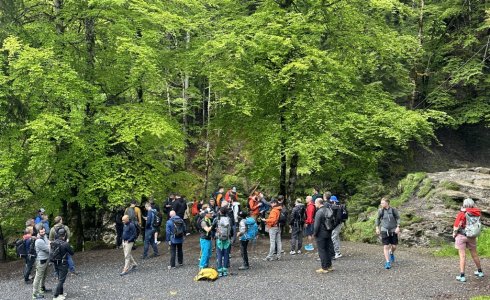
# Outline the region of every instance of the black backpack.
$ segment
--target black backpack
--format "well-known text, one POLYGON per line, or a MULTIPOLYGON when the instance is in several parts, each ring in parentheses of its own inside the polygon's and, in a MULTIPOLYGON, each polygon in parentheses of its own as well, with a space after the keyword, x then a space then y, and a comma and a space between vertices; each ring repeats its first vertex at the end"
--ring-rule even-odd
POLYGON ((15 247, 17 255, 18 256, 22 258, 22 257, 26 257, 28 254, 28 252, 26 248, 26 240, 22 239, 18 239, 15 243, 15 247))
POLYGON ((197 232, 202 232, 203 229, 202 228, 201 223, 204 218, 204 217, 201 213, 197 215, 196 222, 196 229, 199 231, 197 232))
POLYGON ((324 209, 325 221, 325 226, 328 231, 333 230, 336 226, 335 227, 334 213, 331 207, 327 205, 326 204, 324 209))
POLYGON ((184 221, 181 219, 176 219, 178 220, 173 220, 173 226, 174 224, 173 230, 173 234, 174 238, 180 238, 184 237, 185 232, 184 227, 184 221))
POLYGON ((295 208, 293 209, 292 218, 289 225, 297 227, 302 226, 305 222, 306 216, 305 218, 306 212, 306 210, 304 206, 300 206, 299 208, 295 208))
POLYGON ((62 253, 62 246, 64 242, 58 239, 57 239, 56 240, 50 243, 50 253, 49 258, 50 262, 57 263, 59 263, 63 261, 66 257, 66 252, 64 253, 62 253))
POLYGON ((343 211, 341 205, 336 204, 332 204, 331 207, 331 209, 333 213, 332 217, 333 221, 333 224, 334 228, 341 224, 343 220, 343 211))
POLYGON ((284 206, 280 211, 280 213, 278 223, 281 226, 285 226, 287 224, 288 212, 286 208, 284 206))
POLYGON ((160 216, 159 212, 158 212, 154 209, 152 209, 153 215, 152 226, 153 228, 157 228, 161 226, 162 221, 162 217, 160 216))

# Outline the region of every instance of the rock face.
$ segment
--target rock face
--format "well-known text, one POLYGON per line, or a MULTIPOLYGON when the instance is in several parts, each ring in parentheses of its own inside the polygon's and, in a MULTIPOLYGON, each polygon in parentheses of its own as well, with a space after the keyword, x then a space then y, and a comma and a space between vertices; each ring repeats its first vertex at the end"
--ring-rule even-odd
POLYGON ((402 218, 402 231, 400 237, 400 242, 406 245, 415 246, 429 246, 441 244, 446 244, 453 241, 452 234, 452 226, 457 213, 460 209, 465 198, 472 198, 476 204, 482 211, 482 223, 490 227, 490 168, 477 168, 453 169, 446 172, 429 173, 413 192, 409 200, 403 203, 399 208, 402 218))

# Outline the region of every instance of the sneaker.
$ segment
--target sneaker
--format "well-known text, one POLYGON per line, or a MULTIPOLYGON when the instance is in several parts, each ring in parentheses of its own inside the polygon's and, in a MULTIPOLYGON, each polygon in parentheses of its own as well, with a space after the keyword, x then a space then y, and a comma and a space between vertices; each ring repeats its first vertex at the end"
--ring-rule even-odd
POLYGON ((62 295, 58 295, 58 296, 53 298, 53 300, 65 300, 65 297, 62 295))
POLYGON ((130 271, 132 271, 137 269, 137 265, 133 265, 129 270, 130 271))
POLYGON ((273 260, 272 257, 268 256, 264 258, 263 261, 272 261, 273 260))
POLYGON ((328 269, 319 268, 321 269, 317 269, 316 272, 316 273, 321 274, 328 273, 329 272, 328 269))
POLYGON ((295 251, 291 250, 290 253, 290 255, 294 255, 297 253, 295 251))
POLYGON ((144 260, 148 259, 148 256, 141 256, 141 259, 144 260))
POLYGON ((241 266, 237 269, 240 270, 248 270, 249 268, 249 266, 241 266))
POLYGON ((130 272, 128 271, 124 271, 120 273, 120 276, 124 276, 128 274, 130 272))
POLYGON ((161 242, 162 241, 155 241, 155 242, 158 246, 161 242))
POLYGON ((176 269, 176 267, 168 266, 168 270, 176 269))
POLYGON ((343 257, 342 256, 342 254, 340 253, 336 253, 334 257, 336 259, 343 257))
POLYGON ((299 250, 295 253, 300 254, 302 253, 301 250, 299 250))
POLYGON ((480 278, 484 277, 484 273, 482 272, 476 271, 475 270, 474 275, 480 278))
POLYGON ((154 257, 158 257, 161 255, 157 253, 155 253, 151 256, 154 257))
POLYGON ((391 263, 390 262, 386 262, 384 268, 387 269, 391 269, 391 263))
POLYGON ((24 283, 27 284, 32 284, 33 281, 29 279, 27 280, 25 280, 24 283))
POLYGON ((45 297, 44 295, 40 294, 33 294, 32 297, 32 299, 44 299, 45 297))
POLYGON ((52 292, 52 289, 49 289, 44 287, 40 289, 42 290, 41 291, 44 293, 52 292))
POLYGON ((223 277, 223 272, 218 272, 218 276, 221 277, 223 277))
POLYGON ((390 259, 391 263, 394 263, 395 262, 395 258, 394 254, 390 251, 390 259))
POLYGON ((314 249, 312 245, 310 244, 306 245, 305 246, 305 250, 308 251, 313 251, 314 249))
POLYGON ((182 267, 183 265, 183 263, 178 263, 177 267, 182 267))
POLYGON ((192 233, 187 232, 189 233, 186 233, 186 236, 188 236, 192 233))
POLYGON ((466 282, 466 280, 465 276, 458 275, 457 277, 456 275, 456 280, 462 282, 466 282))
POLYGON ((333 266, 331 266, 327 268, 327 271, 331 272, 335 270, 334 269, 333 266))

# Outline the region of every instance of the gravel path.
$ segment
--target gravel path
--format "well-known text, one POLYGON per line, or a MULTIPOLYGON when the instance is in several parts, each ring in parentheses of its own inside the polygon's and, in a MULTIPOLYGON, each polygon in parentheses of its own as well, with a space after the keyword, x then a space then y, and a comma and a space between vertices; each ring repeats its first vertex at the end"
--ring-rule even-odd
MULTIPOLYGON (((197 274, 198 268, 199 243, 196 236, 190 236, 184 245, 184 267, 167 271, 169 257, 167 247, 163 243, 158 246, 162 256, 143 261, 140 260, 142 246, 132 253, 140 265, 137 270, 123 277, 119 276, 123 263, 123 250, 104 250, 76 253, 75 260, 80 276, 69 276, 65 285, 65 290, 68 294, 67 299, 217 299, 243 298, 250 299, 402 299, 465 299, 477 295, 490 295, 489 277, 479 279, 468 275, 468 283, 460 283, 455 280, 458 270, 456 258, 447 259, 435 258, 423 249, 415 249, 401 248, 397 253, 397 260, 391 270, 383 270, 382 246, 346 242, 342 244, 344 257, 334 261, 335 272, 318 275, 314 270, 320 267, 314 253, 291 256, 287 254, 279 261, 268 262, 262 261, 268 248, 268 238, 261 238, 254 249, 249 246, 251 270, 238 272, 237 268, 240 264, 239 247, 232 248, 232 271, 234 275, 211 282, 194 282, 193 277, 197 274)), ((23 262, 17 261, 0 265, 0 299, 31 299, 32 286, 23 284, 21 272, 23 262)), ((54 287, 55 279, 50 275, 46 284, 48 288, 54 287)), ((484 270, 490 270, 490 262, 482 259, 484 270)), ((472 262, 467 270, 468 274, 475 270, 472 262)), ((289 251, 289 239, 282 242, 289 251)), ((47 299, 52 299, 51 295, 47 293, 47 299)))

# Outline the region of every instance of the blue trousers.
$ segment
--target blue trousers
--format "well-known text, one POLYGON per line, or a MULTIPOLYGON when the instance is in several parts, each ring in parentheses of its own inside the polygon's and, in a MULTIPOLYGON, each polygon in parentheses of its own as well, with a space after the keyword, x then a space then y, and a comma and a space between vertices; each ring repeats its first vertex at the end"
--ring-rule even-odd
POLYGON ((228 241, 228 245, 225 247, 221 248, 217 246, 216 248, 217 254, 216 253, 217 259, 217 265, 218 271, 222 270, 224 266, 225 269, 229 268, 229 258, 231 245, 228 241))
POLYGON ((156 244, 154 240, 154 233, 155 231, 150 229, 146 229, 145 231, 144 248, 143 257, 147 257, 150 244, 152 246, 154 253, 154 254, 158 254, 158 249, 156 244))
POLYGON ((200 241, 201 252, 201 256, 199 264, 200 269, 201 268, 205 268, 209 267, 209 261, 211 257, 212 249, 212 245, 211 240, 209 240, 201 238, 200 241))
POLYGON ((67 254, 66 259, 67 259, 68 269, 71 272, 75 272, 75 267, 73 259, 71 255, 69 254, 67 254))

